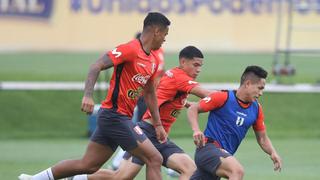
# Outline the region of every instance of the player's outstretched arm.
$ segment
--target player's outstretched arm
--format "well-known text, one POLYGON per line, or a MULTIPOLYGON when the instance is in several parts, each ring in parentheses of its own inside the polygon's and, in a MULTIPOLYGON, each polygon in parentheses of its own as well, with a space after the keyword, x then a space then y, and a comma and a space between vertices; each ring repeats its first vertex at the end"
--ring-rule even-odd
POLYGON ((205 141, 204 140, 205 138, 203 132, 200 130, 198 122, 198 113, 202 111, 199 108, 199 104, 197 103, 192 103, 188 109, 187 114, 189 123, 193 131, 193 136, 194 142, 196 146, 201 147, 205 145, 205 141))
POLYGON ((208 90, 203 88, 199 85, 191 89, 190 94, 192 94, 200 98, 204 98, 210 95, 212 93, 217 91, 215 90, 208 90))
POLYGON ((271 159, 273 162, 274 166, 274 170, 280 172, 282 168, 282 162, 281 158, 278 154, 274 147, 273 146, 271 141, 267 135, 266 131, 264 130, 262 131, 255 131, 256 138, 258 143, 263 150, 268 154, 269 154, 271 159))
POLYGON ((113 62, 110 59, 107 54, 104 54, 94 63, 90 66, 89 72, 87 76, 86 83, 85 81, 84 95, 82 99, 82 102, 81 109, 83 112, 92 113, 93 111, 94 106, 94 102, 92 96, 93 96, 94 86, 96 82, 100 72, 101 71, 105 69, 107 69, 113 66, 113 62))
POLYGON ((157 138, 159 142, 166 142, 167 138, 167 134, 164 129, 161 122, 159 112, 156 94, 155 91, 154 81, 152 80, 148 80, 148 81, 144 88, 144 96, 146 104, 150 112, 152 117, 151 120, 156 132, 157 138))

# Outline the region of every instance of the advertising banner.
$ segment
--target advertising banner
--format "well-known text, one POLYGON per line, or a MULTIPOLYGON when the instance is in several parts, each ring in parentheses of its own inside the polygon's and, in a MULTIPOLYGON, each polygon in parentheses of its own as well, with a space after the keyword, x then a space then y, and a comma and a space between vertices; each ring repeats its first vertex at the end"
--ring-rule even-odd
MULTIPOLYGON (((283 47, 286 35, 289 0, 0 0, 0 51, 15 50, 48 51, 54 50, 63 51, 95 51, 106 50, 131 39, 142 27, 144 18, 149 11, 156 11, 164 13, 172 22, 164 47, 168 51, 176 51, 187 45, 194 45, 209 51, 274 51, 278 14, 280 9, 282 13, 282 24, 281 39, 283 47)), ((316 47, 320 48, 320 0, 293 0, 293 25, 302 25, 305 27, 292 32, 292 44, 298 47, 316 47), (309 27, 312 31, 306 31, 309 27)))

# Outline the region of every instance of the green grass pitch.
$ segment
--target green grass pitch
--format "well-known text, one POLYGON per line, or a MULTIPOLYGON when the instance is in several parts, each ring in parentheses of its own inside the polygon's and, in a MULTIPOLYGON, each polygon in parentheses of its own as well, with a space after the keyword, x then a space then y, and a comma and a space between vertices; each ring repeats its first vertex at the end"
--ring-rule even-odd
MULTIPOLYGON (((241 145, 235 157, 241 162, 245 169, 245 180, 316 180, 320 178, 320 168, 319 159, 320 139, 274 139, 273 142, 279 153, 283 159, 283 168, 281 173, 273 171, 273 164, 269 157, 261 150, 256 142, 254 138, 247 138, 241 145)), ((59 139, 43 139, 41 140, 0 140, 0 153, 1 151, 0 162, 0 175, 1 179, 16 179, 19 174, 23 172, 32 174, 44 169, 64 159, 75 158, 79 158, 85 150, 87 143, 87 139, 69 139, 65 140, 59 139)), ((194 148, 193 141, 189 138, 175 138, 174 141, 178 144, 193 158, 194 148)), ((143 169, 135 179, 140 180, 145 179, 145 169, 143 169)), ((171 178, 166 175, 166 170, 162 168, 162 172, 164 180, 168 180, 171 178)), ((109 162, 103 167, 108 167, 109 162)))

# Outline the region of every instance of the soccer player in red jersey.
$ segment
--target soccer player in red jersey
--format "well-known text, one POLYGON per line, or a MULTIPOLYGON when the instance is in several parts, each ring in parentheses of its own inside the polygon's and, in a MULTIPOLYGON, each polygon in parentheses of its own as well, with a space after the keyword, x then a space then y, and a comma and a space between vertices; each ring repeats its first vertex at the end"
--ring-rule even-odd
POLYGON ((281 170, 282 164, 281 159, 276 151, 267 135, 264 123, 264 117, 262 107, 257 100, 263 93, 267 76, 267 72, 262 68, 258 66, 248 66, 245 70, 241 77, 240 87, 235 92, 234 90, 215 92, 203 99, 198 103, 192 104, 188 111, 188 118, 192 128, 194 141, 197 146, 195 157, 195 161, 197 168, 191 179, 194 180, 206 180, 219 179, 223 177, 234 180, 242 180, 244 175, 244 171, 242 166, 233 155, 236 151, 247 132, 250 127, 253 127, 257 141, 260 146, 270 157, 274 164, 274 170, 281 170), (206 128, 203 134, 198 124, 198 113, 210 111, 206 128))
POLYGON ((161 123, 157 106, 157 99, 155 93, 154 82, 155 74, 158 68, 159 60, 154 51, 159 49, 164 41, 169 29, 170 21, 163 14, 155 12, 150 12, 144 20, 143 30, 140 39, 136 39, 119 46, 100 57, 95 63, 91 65, 85 85, 84 96, 83 95, 81 110, 87 113, 93 113, 94 102, 92 97, 96 81, 99 75, 100 71, 113 67, 114 69, 108 93, 106 98, 103 102, 98 114, 97 127, 91 138, 84 156, 80 159, 62 161, 52 167, 33 176, 22 174, 18 179, 46 180, 59 179, 72 176, 78 174, 90 174, 96 172, 112 155, 118 146, 138 157, 147 164, 147 171, 146 175, 148 180, 156 180, 161 179, 161 168, 162 158, 160 154, 140 128, 132 123, 131 118, 138 98, 143 92, 146 103, 152 115, 152 123, 155 128, 157 139, 162 142, 166 141, 167 135, 161 123))
MULTIPOLYGON (((203 61, 203 55, 200 50, 193 46, 188 46, 180 51, 179 60, 180 65, 165 72, 164 76, 161 79, 157 89, 158 108, 159 108, 161 122, 167 133, 169 133, 172 125, 174 123, 182 108, 191 104, 187 102, 188 94, 193 94, 201 98, 208 96, 211 92, 200 87, 199 82, 194 81, 200 72, 203 61)), ((178 146, 168 138, 167 142, 163 143, 159 143, 156 138, 155 127, 151 125, 152 117, 149 110, 142 119, 143 120, 137 123, 159 151, 164 159, 163 166, 165 166, 175 170, 180 173, 179 180, 189 180, 196 168, 194 161, 178 146)), ((76 176, 75 180, 83 180, 112 179, 116 180, 121 179, 133 179, 138 173, 144 164, 140 159, 135 156, 132 157, 129 153, 126 153, 119 167, 116 171, 108 170, 101 170, 94 174, 87 176, 83 175, 81 179, 76 176)))
MULTIPOLYGON (((138 100, 133 113, 132 120, 135 124, 136 123, 141 120, 147 109, 147 106, 144 100, 143 96, 141 96, 138 100)), ((157 50, 154 51, 154 53, 159 59, 159 63, 157 71, 155 75, 155 79, 154 80, 156 88, 158 84, 160 80, 160 79, 164 73, 164 51, 162 47, 157 50)), ((120 148, 117 152, 117 153, 112 160, 111 166, 114 170, 118 169, 119 166, 125 152, 124 150, 120 148)), ((141 32, 140 32, 136 34, 135 38, 138 39, 141 37, 141 32)))

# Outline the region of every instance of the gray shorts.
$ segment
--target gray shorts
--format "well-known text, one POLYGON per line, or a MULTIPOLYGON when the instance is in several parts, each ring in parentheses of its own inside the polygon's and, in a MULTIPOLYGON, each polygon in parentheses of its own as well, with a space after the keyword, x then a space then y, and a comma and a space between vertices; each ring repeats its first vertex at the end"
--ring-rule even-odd
MULTIPOLYGON (((168 159, 172 154, 177 153, 184 153, 184 151, 168 138, 166 143, 161 143, 157 140, 156 133, 154 127, 150 124, 146 122, 142 121, 141 121, 137 123, 143 131, 163 157, 163 166, 167 167, 167 163, 168 159)), ((133 163, 141 165, 144 165, 144 162, 139 159, 140 158, 134 157, 133 156, 132 161, 133 163)), ((130 153, 126 152, 123 158, 128 160, 131 156, 130 153)))
POLYGON ((121 114, 111 109, 107 109, 101 108, 98 113, 97 123, 97 127, 92 136, 91 137, 91 141, 110 147, 114 152, 119 145, 123 149, 129 151, 137 147, 138 146, 137 141, 142 142, 147 138, 143 132, 138 126, 133 124, 133 123, 129 117, 121 114))
POLYGON ((197 166, 197 169, 194 173, 190 179, 191 180, 218 180, 221 178, 216 175, 216 171, 221 163, 220 157, 226 158, 227 157, 231 156, 230 154, 225 151, 221 149, 216 147, 213 143, 207 143, 204 147, 196 149, 195 158, 195 162, 197 166))

